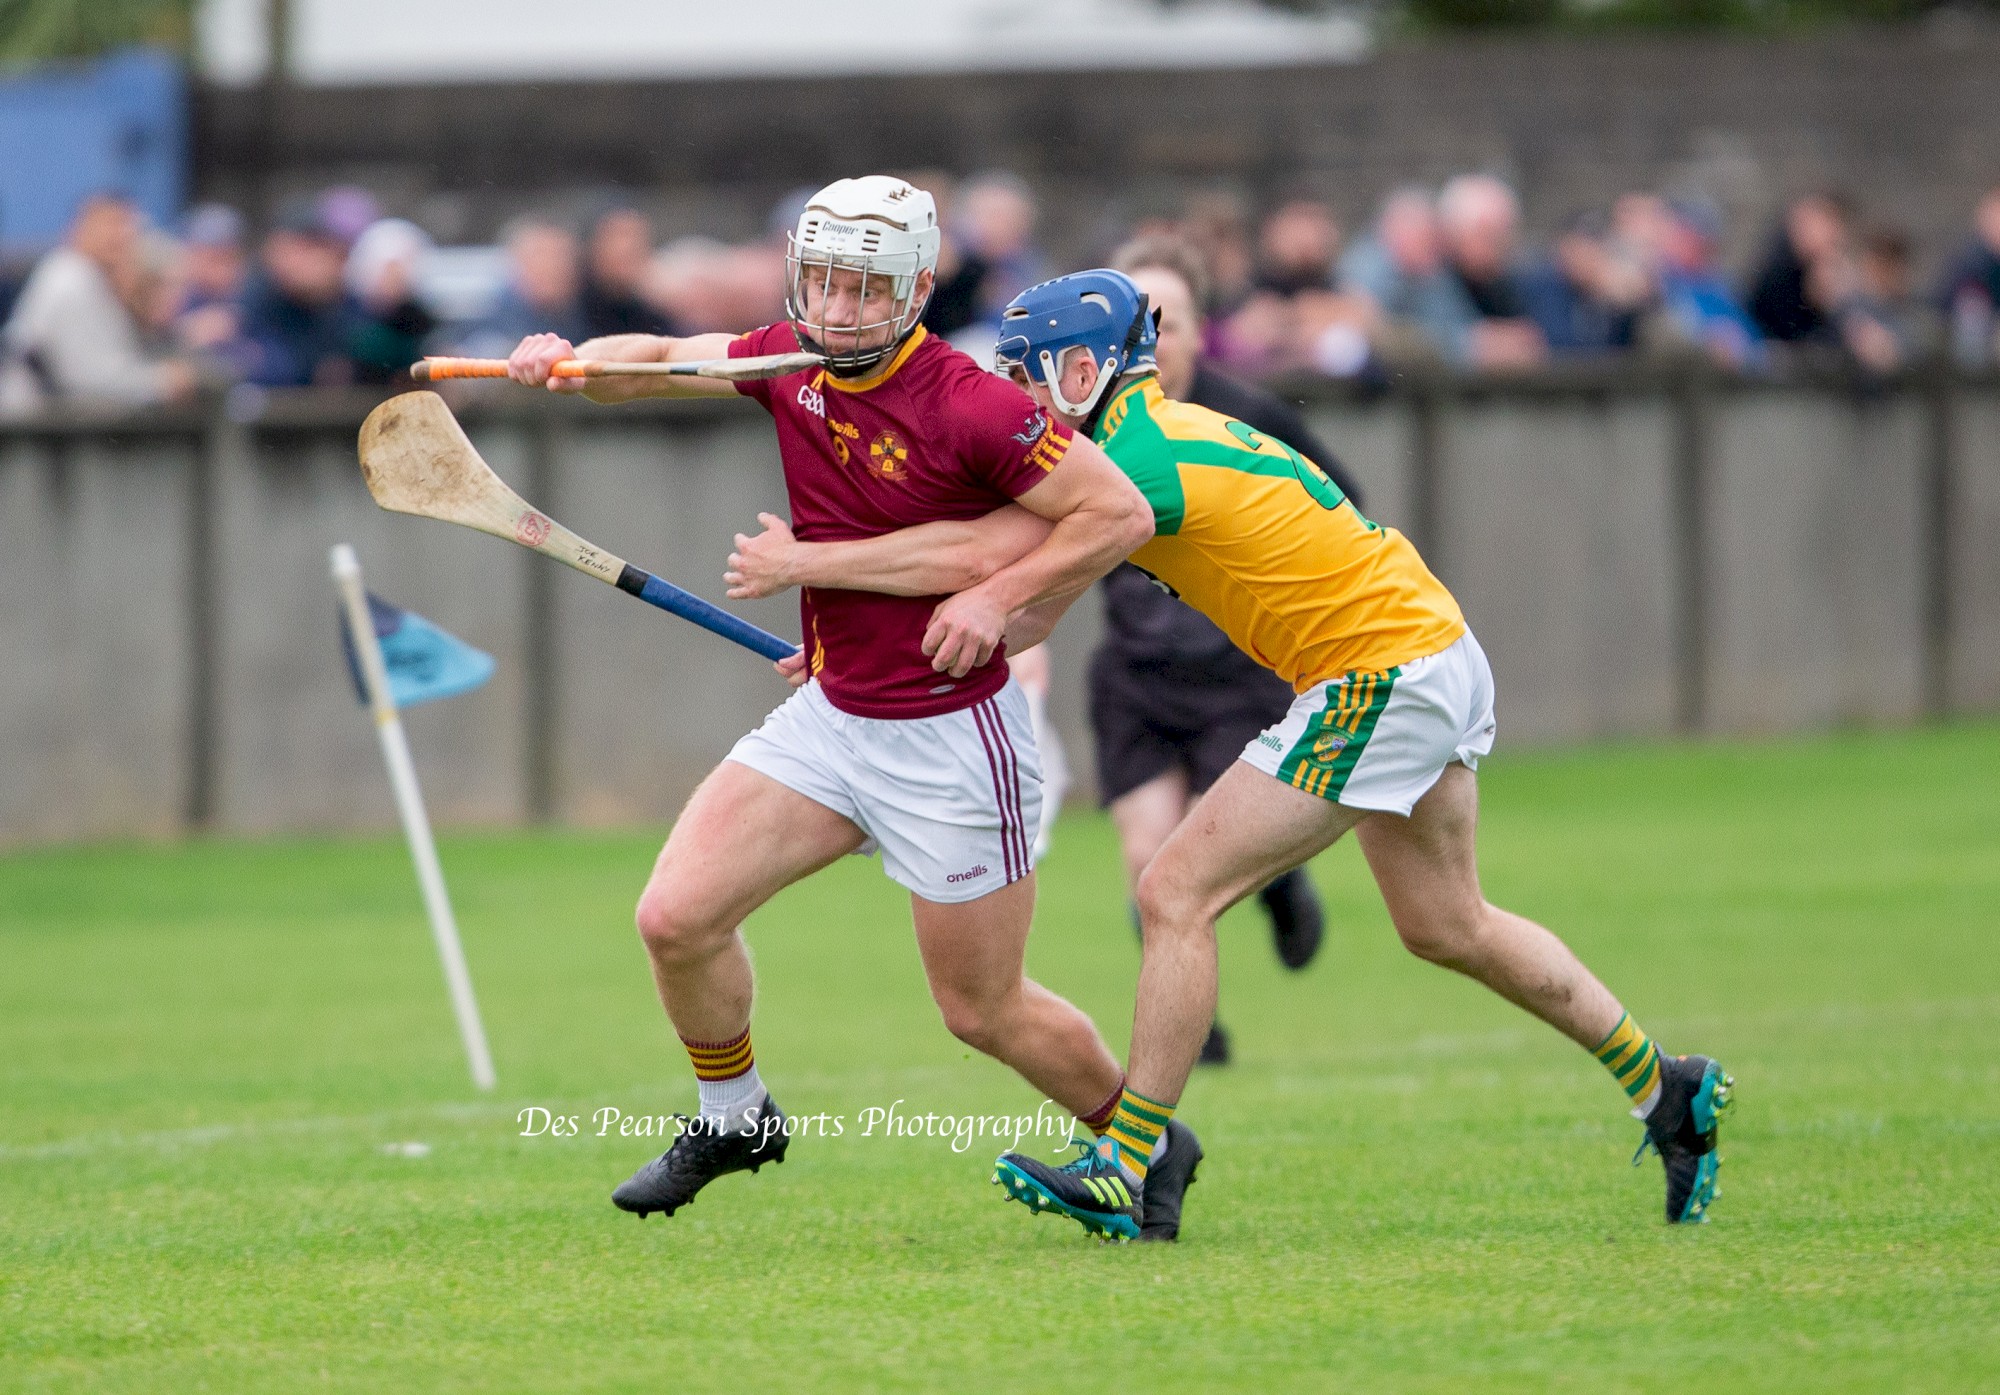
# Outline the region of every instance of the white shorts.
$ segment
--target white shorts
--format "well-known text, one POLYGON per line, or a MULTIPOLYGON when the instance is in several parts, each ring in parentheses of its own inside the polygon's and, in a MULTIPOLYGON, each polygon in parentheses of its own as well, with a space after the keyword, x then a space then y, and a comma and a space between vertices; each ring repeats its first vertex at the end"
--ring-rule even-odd
POLYGON ((727 756, 851 820, 870 837, 864 853, 879 847, 887 875, 916 895, 939 904, 970 901, 1016 881, 1030 872, 1042 801, 1041 772, 1025 695, 1012 679, 995 696, 968 708, 938 716, 881 720, 848 714, 832 705, 816 681, 806 684, 735 745, 727 756))
POLYGON ((1493 680, 1485 655, 1470 631, 1444 650, 1382 673, 1358 672, 1312 686, 1296 698, 1284 718, 1247 746, 1240 759, 1296 788, 1352 808, 1406 815, 1452 761, 1476 769, 1479 758, 1491 752, 1496 733, 1493 680))

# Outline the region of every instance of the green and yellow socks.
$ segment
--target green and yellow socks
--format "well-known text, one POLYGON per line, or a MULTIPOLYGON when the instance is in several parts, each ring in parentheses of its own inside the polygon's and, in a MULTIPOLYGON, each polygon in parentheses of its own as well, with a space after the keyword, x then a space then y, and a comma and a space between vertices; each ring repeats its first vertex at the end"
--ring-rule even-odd
POLYGON ((682 1038, 697 1076, 701 1116, 726 1132, 741 1127, 758 1111, 767 1095, 756 1068, 748 1029, 724 1042, 697 1042, 682 1038))
POLYGON ((1102 1130, 1102 1137, 1116 1144, 1119 1155, 1117 1161, 1142 1184, 1160 1146, 1165 1129, 1176 1106, 1155 1101, 1125 1086, 1121 1089, 1114 1113, 1102 1130))
POLYGON ((1649 1116, 1660 1095, 1661 1075, 1660 1053, 1654 1041, 1634 1023, 1629 1014, 1624 1012, 1609 1035, 1593 1050, 1593 1054, 1611 1073, 1633 1104, 1632 1114, 1642 1120, 1649 1116))

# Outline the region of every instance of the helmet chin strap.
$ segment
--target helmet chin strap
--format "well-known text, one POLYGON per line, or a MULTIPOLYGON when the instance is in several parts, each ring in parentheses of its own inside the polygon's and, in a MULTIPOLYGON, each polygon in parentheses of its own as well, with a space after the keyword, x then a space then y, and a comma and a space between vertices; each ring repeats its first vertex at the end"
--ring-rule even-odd
MULTIPOLYGON (((1046 348, 1039 352, 1039 362, 1042 368, 1043 380, 1050 392, 1052 403, 1065 415, 1081 417, 1087 416, 1103 394, 1111 379, 1101 370, 1092 386, 1080 402, 1072 402, 1064 396, 1061 381, 1061 373, 1052 353, 1046 348)), ((1094 366, 1097 362, 1088 349, 1079 346, 1077 350, 1089 356, 1094 366)))
POLYGON ((1149 298, 1141 292, 1136 315, 1127 332, 1121 354, 1100 364, 1088 348, 1080 345, 1073 347, 1088 356, 1098 371, 1092 387, 1080 401, 1073 403, 1064 396, 1061 384, 1061 371, 1051 351, 1045 348, 1039 352, 1038 360, 1053 403, 1063 414, 1081 418, 1084 431, 1093 431, 1098 408, 1105 400, 1115 381, 1127 372, 1146 325, 1149 312, 1149 298))

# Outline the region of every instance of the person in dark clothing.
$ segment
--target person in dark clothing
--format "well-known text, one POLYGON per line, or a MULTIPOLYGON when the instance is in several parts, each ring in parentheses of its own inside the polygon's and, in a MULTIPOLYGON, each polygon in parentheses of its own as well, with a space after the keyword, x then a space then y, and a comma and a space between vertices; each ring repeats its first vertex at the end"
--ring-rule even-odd
POLYGON ((1794 200, 1787 208, 1764 259, 1749 288, 1746 306, 1763 337, 1781 343, 1838 344, 1840 334, 1833 307, 1847 292, 1848 212, 1843 199, 1831 194, 1812 194, 1794 200))
POLYGON ((1615 258, 1606 242, 1607 227, 1601 215, 1587 214, 1573 219, 1559 232, 1547 258, 1527 269, 1518 283, 1526 313, 1537 323, 1553 355, 1589 355, 1630 348, 1635 340, 1638 313, 1652 290, 1645 277, 1615 258))
POLYGON ((1518 200, 1510 187, 1498 179, 1481 173, 1455 176, 1439 194, 1437 211, 1447 270, 1473 309, 1475 319, 1469 331, 1470 362, 1481 368, 1520 368, 1540 363, 1548 357, 1548 345, 1528 309, 1517 265, 1520 217, 1518 200))
POLYGON ((940 275, 923 313, 923 324, 934 333, 949 337, 974 324, 980 316, 983 288, 992 268, 983 258, 968 250, 956 249, 955 259, 949 271, 940 275))
POLYGON ((1039 212, 1032 191, 1020 177, 998 169, 972 177, 955 192, 945 224, 945 243, 933 292, 922 320, 931 331, 949 339, 980 325, 997 331, 1000 310, 1014 295, 1042 278, 1043 257, 1033 237, 1039 212))
POLYGON ((1973 238, 1951 262, 1939 287, 1938 306, 1949 319, 1954 357, 1965 367, 1978 367, 2000 360, 2000 295, 2000 185, 1986 193, 1976 207, 1973 238))
POLYGON ((645 214, 634 208, 620 205, 606 209, 592 221, 586 238, 584 279, 579 299, 586 332, 590 338, 631 333, 668 335, 676 332, 666 316, 644 299, 641 292, 653 252, 652 226, 645 214))
POLYGON ((309 203, 298 203, 283 210, 262 245, 260 270, 245 296, 242 333, 254 348, 248 381, 265 386, 343 386, 355 381, 354 345, 361 325, 361 312, 343 283, 348 246, 309 203))
MULTIPOLYGON (((1090 707, 1100 794, 1118 829, 1131 885, 1204 791, 1229 768, 1252 739, 1283 716, 1294 696, 1289 686, 1239 649, 1210 621, 1158 587, 1144 572, 1124 563, 1102 581, 1106 634, 1089 668, 1090 707)), ((1211 408, 1286 443, 1319 465, 1352 500, 1358 496, 1346 472, 1291 408, 1270 394, 1227 378, 1200 362, 1204 277, 1198 256, 1188 244, 1168 235, 1133 241, 1114 255, 1112 265, 1134 278, 1159 314, 1159 372, 1166 395, 1211 408)), ((1323 931, 1323 910, 1304 868, 1296 868, 1264 888, 1257 898, 1271 922, 1278 955, 1288 968, 1303 968, 1316 953, 1323 931)), ((1228 1061, 1228 1035, 1217 1022, 1202 1053, 1204 1063, 1228 1061)))
POLYGON ((419 264, 432 248, 431 240, 419 227, 403 219, 378 219, 360 234, 348 256, 345 281, 361 312, 353 344, 356 382, 372 386, 406 382, 409 366, 422 356, 427 342, 437 328, 437 320, 417 296, 416 281, 419 264))

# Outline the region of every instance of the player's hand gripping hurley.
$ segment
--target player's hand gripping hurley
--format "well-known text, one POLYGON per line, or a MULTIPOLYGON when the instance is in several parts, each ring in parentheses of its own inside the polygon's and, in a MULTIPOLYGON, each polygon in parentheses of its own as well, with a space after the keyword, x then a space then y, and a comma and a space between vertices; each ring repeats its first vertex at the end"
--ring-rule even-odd
POLYGON ((799 653, 793 644, 592 545, 523 501, 480 457, 441 397, 421 390, 382 402, 365 420, 358 440, 361 471, 374 500, 384 509, 458 524, 513 541, 634 595, 770 659, 782 662, 799 653))

